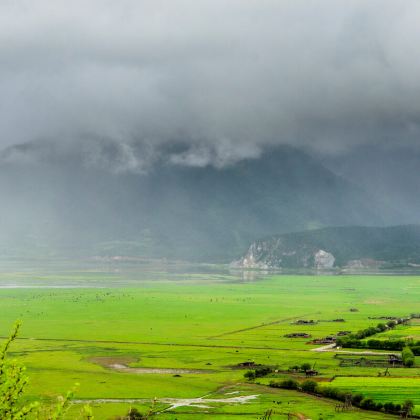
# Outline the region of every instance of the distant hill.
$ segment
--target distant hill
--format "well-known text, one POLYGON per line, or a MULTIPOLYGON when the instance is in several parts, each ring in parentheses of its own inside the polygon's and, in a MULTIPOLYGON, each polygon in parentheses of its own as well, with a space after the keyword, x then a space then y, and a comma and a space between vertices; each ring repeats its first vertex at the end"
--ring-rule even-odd
POLYGON ((408 225, 382 228, 378 227, 333 227, 302 232, 282 234, 269 237, 253 242, 244 256, 235 265, 246 268, 316 268, 351 267, 355 268, 370 267, 392 267, 411 266, 420 264, 420 225, 408 225))
MULTIPOLYGON (((25 158, 0 160, 0 195, 3 199, 0 208, 0 255, 56 255, 129 255, 147 257, 162 257, 213 262, 228 262, 245 251, 249 243, 255 239, 276 232, 280 233, 334 225, 385 225, 392 210, 376 204, 363 190, 327 169, 317 160, 295 148, 285 146, 269 149, 258 159, 246 159, 224 168, 183 166, 172 163, 163 157, 147 173, 111 172, 104 168, 82 162, 79 156, 66 155, 37 149, 48 146, 34 143, 17 151, 25 158), (38 162, 33 156, 44 156, 38 162)), ((10 156, 14 151, 7 150, 2 156, 10 156)))

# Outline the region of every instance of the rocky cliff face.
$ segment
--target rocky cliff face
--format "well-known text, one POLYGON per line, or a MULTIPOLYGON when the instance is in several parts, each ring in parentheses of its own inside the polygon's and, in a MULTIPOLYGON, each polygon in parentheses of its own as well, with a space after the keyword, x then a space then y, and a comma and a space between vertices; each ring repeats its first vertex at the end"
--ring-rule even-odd
POLYGON ((351 269, 365 268, 370 269, 400 267, 413 267, 420 263, 420 227, 412 225, 383 228, 361 227, 344 227, 328 228, 303 232, 283 234, 255 241, 242 258, 233 263, 236 267, 268 269, 273 268, 294 268, 331 269, 337 267, 345 267, 351 269))
POLYGON ((326 251, 320 249, 315 253, 314 258, 314 268, 321 269, 329 269, 333 268, 335 260, 335 257, 330 253, 326 251))
POLYGON ((303 268, 330 269, 334 267, 335 259, 333 254, 325 250, 305 245, 295 249, 289 248, 285 243, 280 240, 262 240, 252 243, 246 254, 239 260, 232 263, 233 266, 244 268, 253 269, 293 268, 303 268))

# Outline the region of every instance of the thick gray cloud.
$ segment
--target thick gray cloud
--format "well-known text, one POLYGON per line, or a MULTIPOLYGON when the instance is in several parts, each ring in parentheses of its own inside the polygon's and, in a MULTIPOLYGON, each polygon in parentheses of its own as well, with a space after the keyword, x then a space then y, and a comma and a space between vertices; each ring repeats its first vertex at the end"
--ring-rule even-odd
MULTIPOLYGON (((176 164, 223 166, 245 157, 257 156, 264 144, 287 143, 330 154, 341 153, 356 145, 377 144, 383 148, 401 144, 416 148, 420 132, 420 56, 418 52, 420 37, 420 2, 416 0, 287 0, 206 0, 146 1, 138 0, 102 1, 3 0, 0 4, 0 146, 5 147, 43 139, 66 145, 62 151, 77 145, 88 162, 108 165, 108 146, 116 147, 118 159, 117 169, 142 170, 163 148, 180 142, 189 146, 170 152, 170 161, 176 164)), ((27 148, 14 150, 19 156, 27 148)))

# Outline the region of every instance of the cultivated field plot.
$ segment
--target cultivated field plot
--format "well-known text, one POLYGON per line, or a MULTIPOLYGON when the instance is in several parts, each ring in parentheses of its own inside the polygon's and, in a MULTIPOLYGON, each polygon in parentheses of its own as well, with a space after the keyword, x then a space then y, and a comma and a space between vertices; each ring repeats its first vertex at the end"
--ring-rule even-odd
POLYGON ((413 319, 410 323, 410 325, 402 325, 397 327, 396 329, 379 335, 378 338, 392 338, 397 339, 406 337, 410 337, 414 340, 420 340, 420 319, 413 319))
POLYGON ((364 377, 340 377, 335 379, 331 382, 331 386, 336 386, 345 389, 362 392, 377 401, 385 402, 391 400, 398 403, 402 403, 405 399, 410 398, 416 405, 420 406, 420 378, 402 377, 390 377, 384 378, 372 377, 368 378, 364 377))
MULTIPOLYGON (((389 368, 390 377, 377 377, 383 367, 343 364, 335 351, 313 351, 321 346, 311 342, 344 331, 356 331, 378 323, 377 318, 388 316, 397 317, 419 312, 420 292, 420 277, 392 276, 274 276, 249 282, 239 281, 234 276, 217 274, 176 273, 176 280, 164 280, 165 274, 153 275, 151 280, 137 278, 134 271, 105 273, 101 281, 101 272, 77 272, 77 287, 71 281, 72 274, 63 270, 54 279, 54 273, 33 275, 32 288, 5 288, 0 290, 0 334, 5 337, 16 318, 23 321, 20 339, 13 344, 12 353, 27 366, 30 379, 28 399, 42 398, 47 402, 64 393, 77 382, 79 386, 69 418, 76 418, 83 401, 92 403, 96 420, 125 414, 130 406, 145 408, 154 398, 162 419, 206 419, 261 418, 267 410, 273 410, 273 418, 287 418, 288 414, 298 414, 298 418, 316 418, 371 419, 392 417, 379 413, 356 410, 344 413, 335 412, 335 402, 297 392, 264 387, 273 378, 293 377, 302 381, 306 375, 287 371, 292 366, 308 363, 319 371, 315 379, 329 386, 360 391, 378 401, 403 401, 408 398, 420 405, 420 359, 413 368, 389 368), (278 371, 253 383, 244 378, 245 370, 237 366, 244 361, 273 366, 278 371), (309 334, 309 338, 289 336, 298 333, 309 334), (37 280, 44 288, 35 288, 37 280)), ((383 334, 400 337, 417 336, 419 324, 413 320, 410 324, 383 334)), ((29 273, 2 273, 0 283, 10 276, 16 284, 29 273)))

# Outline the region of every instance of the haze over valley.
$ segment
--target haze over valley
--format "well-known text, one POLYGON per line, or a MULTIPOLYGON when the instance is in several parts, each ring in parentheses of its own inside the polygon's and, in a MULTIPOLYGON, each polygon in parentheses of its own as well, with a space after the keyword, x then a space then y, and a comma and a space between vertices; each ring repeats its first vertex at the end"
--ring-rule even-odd
POLYGON ((1 0, 0 15, 0 420, 385 420, 420 417, 420 0, 71 0, 1 0))
POLYGON ((2 134, 0 140, 0 243, 1 255, 67 255, 124 254, 217 262, 226 262, 241 255, 253 241, 265 236, 330 226, 388 226, 420 223, 418 186, 419 182, 419 61, 413 51, 418 30, 415 19, 419 6, 413 1, 388 3, 351 1, 341 4, 334 2, 270 2, 266 5, 234 1, 227 7, 217 0, 199 5, 187 0, 163 6, 147 1, 136 7, 109 5, 98 13, 98 2, 75 2, 65 8, 44 0, 28 15, 19 12, 28 2, 1 5, 0 81, 4 93, 0 98, 2 134), (54 28, 62 26, 59 37, 54 28))
MULTIPOLYGON (((20 146, 11 146, 3 151, 0 166, 0 193, 7 198, 0 210, 1 232, 0 248, 3 256, 55 256, 84 257, 117 255, 176 259, 206 262, 228 262, 240 256, 254 240, 269 235, 333 226, 384 226, 419 223, 413 184, 404 182, 413 175, 411 167, 405 168, 403 161, 394 163, 402 179, 379 185, 370 176, 360 179, 364 157, 357 161, 357 174, 346 176, 318 157, 290 145, 269 146, 256 157, 250 157, 219 167, 209 164, 192 166, 177 162, 176 158, 189 152, 189 144, 180 142, 158 149, 155 161, 145 172, 112 170, 123 158, 121 149, 110 142, 88 139, 76 150, 60 147, 50 142, 35 142, 20 146)), ((140 159, 144 152, 141 144, 133 144, 131 151, 140 159)), ((354 160, 353 153, 346 164, 345 156, 339 157, 344 161, 339 168, 346 172, 354 160)), ((373 161, 377 171, 381 171, 380 162, 373 161)))

